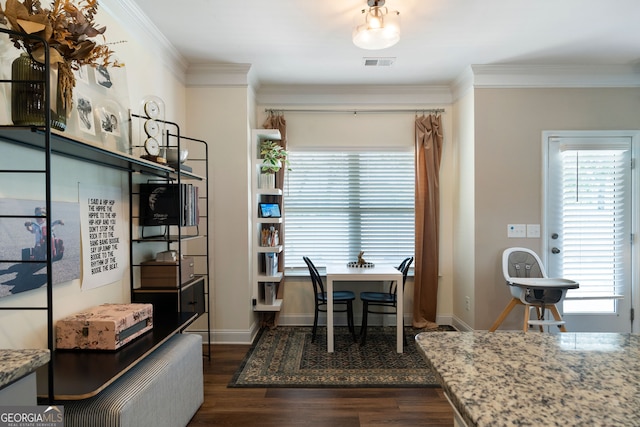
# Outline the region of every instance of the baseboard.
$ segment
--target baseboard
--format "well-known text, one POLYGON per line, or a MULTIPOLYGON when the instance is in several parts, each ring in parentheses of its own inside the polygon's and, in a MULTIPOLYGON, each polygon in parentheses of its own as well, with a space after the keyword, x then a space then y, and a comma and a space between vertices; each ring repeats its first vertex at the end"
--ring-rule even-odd
POLYGON ((475 330, 459 318, 455 316, 453 316, 451 320, 451 326, 455 327, 458 331, 472 331, 475 330))
MULTIPOLYGON (((211 344, 252 344, 255 337, 259 330, 259 329, 255 323, 249 330, 211 330, 211 344)), ((190 329, 186 332, 200 335, 202 337, 203 343, 209 343, 206 330, 196 329, 190 329)))
MULTIPOLYGON (((254 323, 248 330, 212 330, 211 335, 211 344, 252 344, 260 329, 258 324, 254 323)), ((313 315, 302 314, 290 315, 286 315, 282 314, 279 318, 279 325, 284 326, 311 326, 313 323, 313 315)), ((438 315, 435 322, 441 325, 450 325, 459 330, 469 331, 472 330, 468 325, 451 315, 438 315)), ((396 325, 393 316, 373 316, 369 320, 370 326, 381 326, 379 325, 392 326, 396 325)), ((202 337, 203 343, 208 343, 207 331, 199 329, 187 329, 188 333, 198 334, 202 337)), ((346 315, 336 314, 335 322, 335 326, 347 326, 346 315)), ((361 324, 361 317, 357 315, 354 319, 357 329, 361 324)), ((405 325, 411 325, 411 316, 405 316, 405 325)), ((320 321, 320 326, 327 326, 323 317, 320 321)))

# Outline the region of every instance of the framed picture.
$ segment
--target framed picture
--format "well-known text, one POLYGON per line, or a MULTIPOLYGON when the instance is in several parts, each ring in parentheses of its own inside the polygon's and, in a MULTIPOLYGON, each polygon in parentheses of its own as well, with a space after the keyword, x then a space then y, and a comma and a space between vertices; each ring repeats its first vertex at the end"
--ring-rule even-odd
POLYGON ((73 94, 73 109, 67 123, 67 128, 65 132, 74 137, 101 145, 110 150, 131 154, 131 137, 129 129, 129 110, 130 106, 125 67, 91 67, 85 66, 75 71, 76 83, 73 94))
POLYGON ((76 99, 74 112, 77 116, 78 121, 77 121, 79 130, 90 135, 95 135, 96 133, 94 117, 93 104, 91 98, 83 93, 79 91, 76 94, 76 99))

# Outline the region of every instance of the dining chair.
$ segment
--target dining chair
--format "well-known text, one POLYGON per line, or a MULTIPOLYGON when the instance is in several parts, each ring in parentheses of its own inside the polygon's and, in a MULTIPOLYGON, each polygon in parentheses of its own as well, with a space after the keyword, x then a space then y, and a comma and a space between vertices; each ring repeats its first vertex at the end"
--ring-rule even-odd
MULTIPOLYGON (((368 314, 397 314, 397 282, 394 281, 390 283, 388 292, 360 292, 360 298, 363 304, 362 313, 362 323, 360 333, 360 345, 366 345, 366 338, 368 322, 368 314), (388 307, 394 308, 393 311, 386 309, 388 307)), ((414 257, 407 257, 397 268, 402 274, 402 283, 403 291, 409 269, 413 261, 414 257)), ((406 337, 404 333, 404 319, 402 319, 403 329, 403 342, 406 347, 406 337)))
MULTIPOLYGON (((315 304, 314 321, 312 333, 312 342, 314 342, 316 337, 318 322, 319 312, 327 312, 327 294, 325 290, 324 285, 316 267, 306 255, 303 259, 308 267, 314 291, 314 300, 315 304)), ((353 302, 355 299, 355 294, 350 291, 333 291, 334 312, 347 312, 348 327, 353 337, 354 342, 357 342, 355 331, 353 315, 353 302), (345 309, 336 310, 335 305, 345 305, 345 309)))

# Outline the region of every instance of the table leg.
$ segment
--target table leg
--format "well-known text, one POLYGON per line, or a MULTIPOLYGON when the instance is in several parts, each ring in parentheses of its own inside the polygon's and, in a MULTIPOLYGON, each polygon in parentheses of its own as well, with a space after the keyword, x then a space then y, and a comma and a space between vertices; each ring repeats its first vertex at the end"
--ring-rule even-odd
POLYGON ((333 294, 333 278, 328 275, 327 278, 327 343, 327 349, 329 353, 334 352, 334 313, 333 294))
POLYGON ((403 302, 404 298, 402 285, 400 281, 396 280, 396 289, 398 289, 397 296, 396 306, 397 314, 396 318, 397 324, 397 353, 403 353, 403 338, 404 334, 403 327, 403 302))

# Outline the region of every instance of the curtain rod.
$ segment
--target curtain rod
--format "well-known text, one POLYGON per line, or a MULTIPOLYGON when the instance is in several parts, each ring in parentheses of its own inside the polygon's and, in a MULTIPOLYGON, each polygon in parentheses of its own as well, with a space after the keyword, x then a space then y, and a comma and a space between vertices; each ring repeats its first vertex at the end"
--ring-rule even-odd
POLYGON ((325 109, 327 110, 319 109, 282 109, 268 108, 263 111, 270 113, 296 112, 305 113, 350 113, 354 114, 363 113, 415 113, 417 114, 421 112, 423 113, 427 112, 432 113, 441 113, 445 112, 445 108, 405 109, 399 109, 377 110, 373 109, 369 110, 347 109, 325 109))

